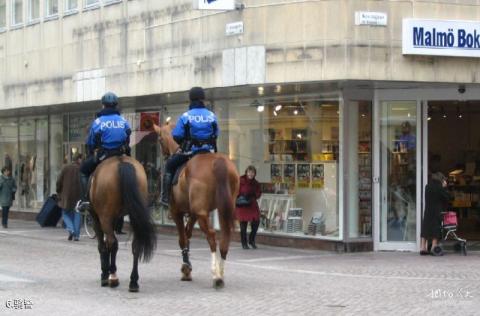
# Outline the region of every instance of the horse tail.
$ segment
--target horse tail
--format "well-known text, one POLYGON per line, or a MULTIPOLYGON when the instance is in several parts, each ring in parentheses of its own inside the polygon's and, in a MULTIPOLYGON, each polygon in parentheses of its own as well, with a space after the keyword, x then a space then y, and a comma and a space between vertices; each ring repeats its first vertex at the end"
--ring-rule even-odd
POLYGON ((221 232, 222 234, 222 239, 229 240, 231 231, 234 225, 234 219, 233 215, 234 209, 234 204, 232 198, 232 189, 230 185, 229 177, 228 173, 228 169, 225 158, 221 157, 214 160, 213 165, 213 172, 216 179, 216 200, 219 218, 220 223, 223 228, 221 232))
POLYGON ((121 161, 118 168, 122 201, 123 208, 128 211, 130 222, 134 235, 132 247, 133 251, 138 251, 139 258, 146 262, 150 260, 156 247, 156 236, 154 224, 151 214, 146 204, 145 198, 141 194, 137 180, 135 169, 131 163, 121 161))

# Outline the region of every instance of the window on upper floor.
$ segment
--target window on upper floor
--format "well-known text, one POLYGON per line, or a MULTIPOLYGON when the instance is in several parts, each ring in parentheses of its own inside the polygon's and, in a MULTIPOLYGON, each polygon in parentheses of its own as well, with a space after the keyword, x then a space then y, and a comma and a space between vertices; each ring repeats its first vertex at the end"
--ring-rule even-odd
POLYGON ((6 26, 6 0, 0 0, 0 30, 4 29, 6 26))
POLYGON ((58 14, 58 0, 45 0, 45 15, 46 17, 59 15, 58 14))
POLYGON ((19 25, 23 23, 23 0, 13 0, 12 3, 12 23, 10 23, 14 26, 19 25))
POLYGON ((106 5, 118 3, 122 2, 122 0, 103 0, 104 4, 106 5))
POLYGON ((78 10, 78 0, 65 0, 65 12, 69 12, 78 10))
POLYGON ((99 6, 100 2, 99 0, 84 0, 84 3, 86 8, 91 7, 99 6))
POLYGON ((34 22, 39 20, 40 16, 40 0, 28 0, 28 22, 34 22))

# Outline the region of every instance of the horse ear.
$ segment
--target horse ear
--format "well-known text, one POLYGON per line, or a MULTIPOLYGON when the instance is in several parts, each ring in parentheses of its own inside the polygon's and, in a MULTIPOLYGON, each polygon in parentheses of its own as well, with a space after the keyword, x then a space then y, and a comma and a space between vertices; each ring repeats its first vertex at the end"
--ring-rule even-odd
POLYGON ((153 127, 156 133, 160 135, 161 131, 161 130, 160 126, 159 126, 155 124, 153 124, 153 127))

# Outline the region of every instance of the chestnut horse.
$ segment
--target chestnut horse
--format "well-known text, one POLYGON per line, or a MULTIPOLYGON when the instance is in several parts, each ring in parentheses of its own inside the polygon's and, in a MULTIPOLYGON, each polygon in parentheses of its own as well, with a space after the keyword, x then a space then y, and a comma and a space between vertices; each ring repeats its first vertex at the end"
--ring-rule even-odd
MULTIPOLYGON (((195 224, 197 220, 200 227, 205 234, 211 250, 211 270, 213 278, 213 286, 218 289, 224 286, 224 262, 227 256, 233 225, 234 204, 239 188, 239 176, 235 166, 224 154, 202 153, 194 156, 189 160, 179 176, 178 183, 172 189, 170 204, 170 213, 176 225, 179 236, 179 245, 182 251, 183 261, 181 272, 183 281, 190 281, 192 268, 189 258, 189 242, 195 224), (214 209, 218 209, 221 236, 220 241, 220 258, 217 253, 216 233, 209 220, 209 215, 214 209), (188 217, 186 227, 184 223, 184 214, 188 217)), ((179 146, 174 140, 171 134, 174 124, 168 124, 161 127, 154 125, 155 130, 159 136, 159 140, 164 156, 168 156, 177 152, 179 146)))
POLYGON ((117 287, 119 283, 116 273, 116 256, 118 249, 118 242, 114 233, 114 225, 120 217, 128 214, 130 219, 130 226, 133 232, 132 250, 133 256, 133 266, 130 278, 129 291, 134 292, 139 291, 138 280, 138 261, 143 258, 145 262, 149 261, 156 246, 156 235, 153 220, 147 205, 147 178, 143 167, 137 160, 127 156, 108 158, 100 164, 93 173, 89 193, 91 204, 90 212, 93 218, 101 262, 101 286, 117 287))

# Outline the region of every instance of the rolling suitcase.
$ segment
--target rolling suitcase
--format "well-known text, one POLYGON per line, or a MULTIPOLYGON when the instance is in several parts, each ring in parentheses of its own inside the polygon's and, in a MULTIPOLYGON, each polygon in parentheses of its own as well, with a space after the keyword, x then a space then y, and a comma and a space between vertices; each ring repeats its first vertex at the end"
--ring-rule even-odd
POLYGON ((55 194, 47 198, 35 220, 43 227, 49 226, 54 227, 56 226, 62 214, 61 209, 57 204, 57 200, 55 194))

